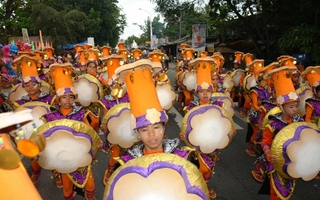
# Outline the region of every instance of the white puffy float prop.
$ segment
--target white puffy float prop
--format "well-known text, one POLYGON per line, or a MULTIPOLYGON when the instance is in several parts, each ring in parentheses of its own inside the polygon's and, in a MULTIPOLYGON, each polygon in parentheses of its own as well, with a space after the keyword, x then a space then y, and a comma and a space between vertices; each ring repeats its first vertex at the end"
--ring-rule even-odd
POLYGON ((241 77, 245 74, 245 70, 241 69, 238 69, 234 70, 231 74, 231 76, 233 80, 234 84, 234 86, 240 86, 240 81, 241 77))
POLYGON ((124 149, 126 149, 132 147, 136 142, 140 141, 137 134, 133 131, 132 123, 131 122, 132 118, 131 116, 132 114, 130 108, 130 103, 122 103, 112 107, 107 113, 103 119, 102 124, 104 128, 105 135, 107 140, 109 143, 107 147, 104 147, 104 150, 109 150, 111 145, 117 145, 124 149))
POLYGON ((233 117, 235 113, 234 109, 234 105, 233 101, 228 94, 218 92, 214 92, 213 94, 212 92, 212 97, 217 98, 217 100, 223 102, 223 108, 227 110, 230 116, 233 117))
POLYGON ((171 109, 174 104, 176 99, 176 95, 168 77, 167 74, 162 74, 157 82, 156 89, 157 94, 159 98, 160 104, 163 109, 167 111, 171 109))
POLYGON ((312 88, 309 86, 303 86, 299 88, 296 91, 296 92, 300 99, 299 106, 299 114, 300 116, 304 116, 306 113, 305 107, 306 103, 306 99, 314 97, 313 96, 312 88))
POLYGON ((232 119, 227 110, 218 106, 214 105, 201 105, 195 107, 189 111, 184 117, 182 121, 181 128, 181 133, 185 136, 184 138, 187 145, 195 148, 199 151, 203 153, 208 154, 215 152, 216 150, 220 150, 226 147, 231 141, 234 135, 234 124, 232 119))
POLYGON ((78 97, 75 102, 79 102, 82 106, 86 107, 90 105, 92 103, 94 103, 103 98, 103 87, 102 85, 97 78, 89 74, 79 75, 78 77, 73 83, 75 88, 78 93, 78 97))
POLYGON ((283 177, 289 179, 296 179, 301 178, 305 181, 310 181, 316 177, 320 170, 320 131, 317 126, 311 123, 305 122, 296 122, 287 126, 280 131, 278 133, 275 137, 271 146, 271 154, 275 156, 277 161, 274 166, 275 170, 283 177))
MULTIPOLYGON (((35 102, 28 102, 22 105, 15 110, 15 112, 19 112, 23 110, 30 110, 33 117, 33 120, 30 122, 21 126, 21 128, 25 135, 28 140, 34 131, 34 129, 44 124, 44 123, 41 119, 42 116, 48 113, 50 113, 50 105, 42 102, 33 101, 35 102)), ((14 132, 16 131, 12 131, 11 130, 10 135, 14 136, 14 132)))
MULTIPOLYGON (((93 128, 89 126, 82 122, 77 121, 73 120, 63 119, 46 123, 38 128, 38 135, 41 135, 45 140, 43 144, 39 144, 41 152, 38 154, 37 159, 38 162, 41 167, 48 170, 56 170, 62 173, 70 173, 76 170, 81 167, 85 167, 91 163, 95 157, 98 151, 101 144, 101 141, 98 134, 94 130, 93 128)), ((33 134, 30 139, 33 140, 36 134, 33 134)))
POLYGON ((106 185, 103 198, 105 200, 119 200, 126 199, 135 200, 150 199, 154 200, 173 199, 204 200, 209 200, 208 188, 200 172, 195 165, 183 158, 174 154, 167 154, 163 153, 161 154, 155 154, 139 157, 131 160, 118 168, 112 175, 106 185))

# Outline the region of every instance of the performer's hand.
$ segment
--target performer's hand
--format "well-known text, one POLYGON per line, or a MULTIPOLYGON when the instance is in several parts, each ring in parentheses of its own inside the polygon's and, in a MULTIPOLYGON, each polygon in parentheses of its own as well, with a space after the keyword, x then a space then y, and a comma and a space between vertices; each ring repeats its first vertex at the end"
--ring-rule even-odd
POLYGON ((185 140, 185 135, 184 134, 180 132, 179 135, 180 140, 185 140))
POLYGON ((276 162, 276 157, 272 155, 270 155, 270 162, 273 166, 276 162))
POLYGON ((232 133, 232 136, 235 137, 236 135, 236 131, 235 129, 232 133))

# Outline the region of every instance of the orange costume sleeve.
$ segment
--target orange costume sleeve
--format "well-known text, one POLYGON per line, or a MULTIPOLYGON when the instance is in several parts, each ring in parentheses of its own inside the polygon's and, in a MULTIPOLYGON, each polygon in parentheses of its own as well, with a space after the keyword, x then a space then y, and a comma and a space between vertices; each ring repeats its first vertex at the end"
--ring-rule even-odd
POLYGON ((251 107, 255 109, 257 111, 258 111, 260 107, 259 108, 258 101, 258 94, 256 92, 252 91, 250 91, 250 94, 252 102, 251 103, 251 107))
POLYGON ((244 73, 240 78, 239 82, 239 86, 242 87, 243 87, 243 82, 246 75, 244 73))
POLYGON ((306 110, 305 121, 307 122, 311 122, 311 119, 313 111, 314 110, 312 106, 308 103, 306 103, 306 110))
POLYGON ((269 129, 272 127, 267 126, 264 130, 263 134, 263 138, 261 142, 261 146, 264 147, 265 145, 270 146, 271 146, 274 136, 272 131, 269 129))

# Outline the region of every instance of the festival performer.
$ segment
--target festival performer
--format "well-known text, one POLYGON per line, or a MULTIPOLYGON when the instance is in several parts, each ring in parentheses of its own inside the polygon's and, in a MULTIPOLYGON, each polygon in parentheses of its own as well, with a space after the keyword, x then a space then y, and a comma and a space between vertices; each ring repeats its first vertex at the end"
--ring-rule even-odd
POLYGON ((41 86, 41 81, 38 75, 37 65, 40 65, 39 61, 36 57, 32 57, 24 55, 23 55, 15 59, 15 64, 20 70, 21 68, 22 78, 22 85, 25 89, 28 94, 24 96, 21 97, 21 99, 13 103, 14 107, 18 107, 23 104, 27 102, 36 101, 47 103, 52 106, 55 102, 55 98, 51 95, 48 93, 43 92, 40 90, 41 86))
POLYGON ((54 49, 50 43, 48 42, 46 42, 46 47, 42 50, 45 52, 44 56, 44 60, 43 64, 45 68, 49 68, 51 64, 55 63, 56 61, 55 57, 54 56, 54 49))
POLYGON ((87 60, 86 53, 87 55, 87 50, 80 50, 78 51, 79 55, 76 58, 76 69, 78 69, 76 73, 78 74, 76 75, 82 75, 87 73, 87 60))
POLYGON ((227 88, 226 88, 221 84, 219 83, 220 77, 219 73, 217 71, 213 72, 212 70, 211 75, 213 90, 213 92, 226 93, 228 91, 227 88))
POLYGON ((247 122, 250 126, 248 126, 246 141, 248 144, 246 151, 246 153, 250 156, 255 158, 256 154, 254 146, 254 142, 257 137, 257 133, 259 128, 259 124, 260 112, 261 101, 270 99, 270 95, 268 86, 266 82, 261 74, 259 74, 260 70, 263 69, 264 65, 264 60, 255 59, 251 64, 251 67, 252 71, 257 83, 257 85, 251 88, 249 93, 251 100, 251 108, 248 115, 247 122))
POLYGON ((239 82, 241 78, 241 76, 244 76, 245 71, 242 69, 240 69, 241 61, 244 54, 243 52, 237 51, 234 54, 235 58, 233 62, 233 69, 231 75, 235 82, 237 82, 237 83, 231 92, 231 98, 234 102, 235 100, 235 98, 238 97, 237 103, 238 101, 238 106, 240 106, 242 102, 241 103, 242 98, 242 94, 240 94, 240 84, 239 82), (238 80, 235 80, 235 77, 240 75, 240 79, 239 77, 238 80), (239 75, 235 75, 238 73, 239 73, 239 75))
MULTIPOLYGON (((196 70, 196 92, 199 98, 199 101, 191 101, 190 105, 185 107, 184 110, 186 114, 191 110, 196 107, 202 105, 209 105, 207 104, 216 105, 222 107, 224 106, 223 102, 212 96, 213 90, 213 86, 211 78, 211 73, 217 73, 215 66, 215 61, 210 56, 205 58, 198 58, 190 62, 190 66, 193 66, 196 70)), ((214 169, 216 159, 219 159, 218 152, 216 152, 209 154, 205 154, 200 152, 196 154, 200 165, 199 169, 207 183, 209 183, 211 175, 214 169)), ((211 198, 215 198, 216 194, 213 189, 209 189, 209 193, 211 198)), ((184 135, 181 133, 179 133, 180 139, 185 140, 184 135)))
POLYGON ((292 123, 296 122, 303 121, 298 114, 298 105, 300 100, 298 96, 295 92, 293 84, 291 80, 291 70, 295 68, 293 67, 282 66, 282 67, 274 69, 267 73, 266 77, 271 78, 275 88, 277 105, 281 108, 281 112, 274 115, 268 116, 271 120, 264 130, 261 145, 264 152, 269 165, 267 170, 268 174, 266 181, 270 180, 270 200, 289 198, 294 191, 295 181, 294 179, 287 179, 281 176, 278 172, 273 169, 273 167, 277 161, 273 155, 271 155, 271 148, 272 142, 278 132, 286 126, 292 123))
POLYGON ((173 153, 185 158, 189 157, 190 150, 186 149, 177 149, 180 142, 178 138, 172 139, 164 139, 165 124, 168 120, 168 117, 166 113, 161 107, 154 83, 152 71, 153 67, 151 61, 147 59, 143 59, 132 63, 122 66, 115 70, 116 75, 123 77, 126 84, 130 100, 131 111, 134 117, 133 127, 141 140, 141 142, 128 150, 126 155, 122 156, 120 162, 126 162, 129 160, 145 155, 161 153, 173 153))
POLYGON ((253 77, 251 80, 255 82, 256 82, 253 74, 252 73, 251 68, 251 64, 253 60, 253 56, 251 53, 247 53, 243 55, 243 61, 244 59, 246 66, 246 70, 245 68, 246 73, 240 79, 240 80, 239 84, 242 91, 239 92, 242 93, 243 93, 243 105, 241 106, 240 115, 242 118, 247 117, 248 110, 250 109, 251 105, 251 101, 249 93, 250 89, 251 88, 247 88, 247 85, 251 85, 249 80, 250 77, 253 77))
POLYGON ((129 63, 129 59, 130 55, 129 52, 125 47, 125 43, 123 42, 119 42, 117 46, 118 48, 117 52, 115 53, 118 55, 122 56, 124 60, 125 64, 129 63))
POLYGON ((179 106, 178 110, 183 110, 183 106, 188 106, 193 99, 193 93, 194 87, 192 88, 186 86, 187 84, 191 84, 188 82, 188 77, 194 77, 194 73, 193 71, 188 69, 189 62, 194 59, 194 50, 191 48, 185 48, 182 52, 183 62, 179 67, 177 70, 175 75, 176 89, 178 93, 178 98, 179 106))
POLYGON ((217 72, 218 72, 220 76, 219 83, 222 84, 223 84, 224 75, 225 75, 229 72, 223 68, 225 61, 224 57, 223 56, 220 52, 214 52, 212 56, 210 57, 214 59, 217 67, 217 72))
POLYGON ((34 53, 36 58, 38 58, 39 62, 39 64, 37 66, 39 77, 41 80, 46 81, 47 79, 43 70, 44 53, 44 52, 40 50, 39 49, 38 47, 37 49, 32 52, 34 53))
POLYGON ((265 161, 263 155, 262 157, 263 152, 261 148, 262 134, 264 130, 265 126, 264 121, 266 116, 273 108, 277 107, 276 99, 276 95, 275 91, 274 86, 270 79, 266 76, 268 72, 280 66, 278 62, 273 62, 268 65, 260 70, 259 74, 263 77, 267 84, 270 90, 270 98, 265 100, 261 100, 261 105, 259 110, 260 116, 258 121, 259 127, 256 139, 255 138, 254 145, 256 150, 258 154, 259 153, 260 157, 257 159, 255 169, 251 171, 252 176, 253 175, 254 179, 258 181, 259 182, 263 182, 264 178, 263 167, 263 165, 265 161))
MULTIPOLYGON (((55 86, 56 94, 59 105, 52 107, 52 112, 43 116, 43 120, 46 122, 49 122, 62 119, 67 119, 79 121, 83 122, 88 125, 94 128, 93 124, 95 124, 97 120, 91 112, 86 110, 81 106, 76 106, 74 102, 78 95, 78 94, 73 85, 71 76, 72 68, 72 64, 68 63, 62 64, 57 64, 50 65, 50 74, 53 78, 55 86)), ((90 165, 85 167, 77 170, 77 171, 67 174, 61 174, 61 183, 63 187, 63 192, 65 199, 73 199, 75 193, 73 190, 73 185, 84 188, 85 190, 85 195, 86 199, 90 200, 97 199, 94 197, 95 189, 95 185, 93 176, 92 171, 90 165)), ((35 183, 40 175, 41 168, 35 160, 32 162, 33 172, 32 178, 35 183)), ((60 174, 56 172, 55 176, 59 177, 60 174)))
POLYGON ((87 50, 86 54, 87 62, 86 64, 87 68, 87 73, 97 78, 103 86, 107 86, 108 84, 106 80, 104 79, 103 78, 98 72, 99 53, 99 50, 92 48, 88 50, 87 50))

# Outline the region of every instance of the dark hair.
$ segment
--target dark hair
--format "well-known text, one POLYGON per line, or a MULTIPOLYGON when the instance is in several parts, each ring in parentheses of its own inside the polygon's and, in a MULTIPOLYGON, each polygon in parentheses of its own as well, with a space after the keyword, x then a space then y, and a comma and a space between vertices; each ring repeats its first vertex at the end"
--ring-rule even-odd
POLYGON ((316 94, 319 90, 320 92, 320 85, 318 85, 315 89, 316 94))
POLYGON ((303 65, 305 70, 309 65, 309 62, 306 60, 301 60, 301 61, 296 64, 299 65, 303 65))

